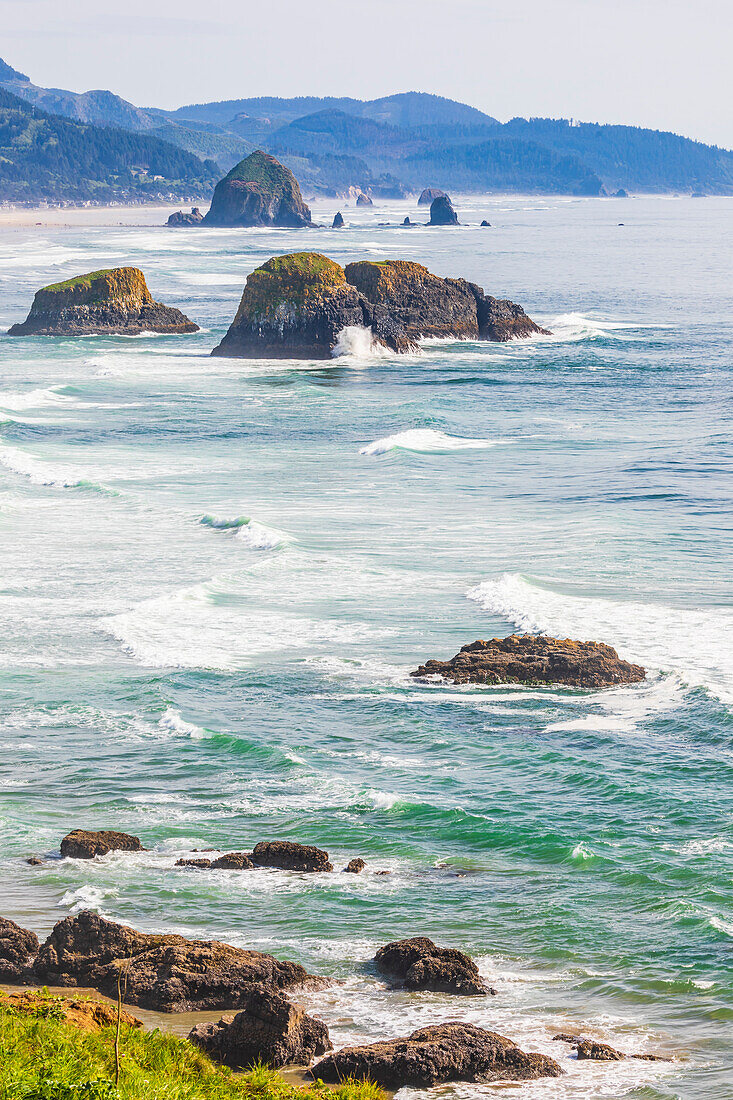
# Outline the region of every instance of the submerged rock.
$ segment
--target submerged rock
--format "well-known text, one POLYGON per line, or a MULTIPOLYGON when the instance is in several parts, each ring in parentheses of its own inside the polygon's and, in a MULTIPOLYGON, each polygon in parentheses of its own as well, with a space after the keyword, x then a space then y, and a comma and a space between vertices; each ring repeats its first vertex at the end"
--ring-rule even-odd
POLYGON ((198 207, 192 207, 190 214, 180 210, 172 213, 167 220, 166 226, 170 227, 186 227, 199 225, 204 221, 204 216, 198 207))
POLYGON ((182 867, 188 867, 196 869, 210 869, 212 865, 212 860, 205 858, 181 858, 176 861, 175 866, 182 867))
POLYGON ((0 918, 0 982, 13 983, 23 982, 29 977, 31 965, 40 948, 39 941, 35 933, 25 929, 9 919, 0 918))
POLYGON ((428 224, 432 226, 458 226, 458 217, 451 203, 450 198, 445 194, 434 199, 430 208, 430 219, 428 224))
POLYGON ((256 844, 251 854, 251 858, 255 865, 296 871, 315 872, 329 872, 333 870, 333 866, 329 861, 328 852, 313 846, 304 845, 287 841, 269 841, 256 844))
POLYGON ((344 228, 344 220, 342 215, 339 210, 334 217, 332 225, 332 229, 344 228))
POLYGON ((418 205, 431 205, 435 199, 443 197, 450 198, 443 190, 435 188, 425 188, 420 195, 418 201, 418 205))
POLYGON ((624 1054, 607 1044, 594 1040, 585 1039, 578 1035, 563 1033, 553 1036, 553 1040, 568 1043, 576 1050, 578 1060, 617 1061, 628 1059, 647 1061, 669 1061, 665 1057, 652 1054, 624 1054))
POLYGON ((393 942, 379 949, 374 960, 378 969, 390 978, 399 980, 407 989, 478 996, 496 993, 484 983, 473 960, 459 950, 439 947, 431 940, 425 937, 416 937, 411 939, 393 942))
POLYGON ((322 1021, 308 1015, 300 1005, 291 1003, 280 994, 264 989, 255 989, 248 996, 241 1012, 224 1017, 217 1023, 204 1023, 196 1025, 189 1034, 188 1039, 201 1048, 213 1059, 236 1069, 246 1068, 260 1061, 275 1068, 290 1064, 307 1065, 315 1057, 332 1049, 327 1027, 322 1021))
POLYGON ((558 1077, 564 1074, 559 1064, 545 1055, 524 1052, 508 1038, 467 1023, 451 1022, 421 1028, 407 1037, 339 1050, 318 1062, 311 1072, 313 1076, 328 1082, 338 1082, 351 1078, 371 1081, 384 1088, 396 1091, 404 1087, 427 1088, 443 1082, 456 1081, 488 1082, 533 1080, 543 1077, 558 1077))
POLYGON ((373 206, 374 204, 372 198, 368 195, 360 191, 356 199, 356 206, 373 206))
POLYGON ((96 271, 45 287, 37 292, 26 321, 12 326, 8 334, 12 336, 41 335, 61 336, 106 335, 138 335, 146 331, 162 333, 189 333, 198 331, 198 327, 179 310, 156 302, 150 294, 143 273, 138 268, 126 267, 96 271))
POLYGON ((61 840, 60 853, 62 857, 82 859, 91 859, 99 855, 104 855, 112 851, 121 851, 136 852, 145 850, 138 837, 115 831, 90 831, 79 829, 72 831, 61 840))
POLYGON ((459 684, 466 683, 498 684, 503 683, 536 683, 559 684, 583 688, 600 688, 640 682, 645 679, 646 672, 641 666, 622 661, 613 647, 600 643, 525 634, 487 641, 479 640, 463 647, 457 655, 447 662, 431 660, 411 673, 413 677, 440 676, 459 684))
POLYGON ((210 209, 201 223, 207 226, 233 227, 270 226, 289 228, 303 228, 311 225, 311 213, 302 196, 299 185, 293 173, 270 154, 257 150, 239 163, 216 185, 210 209))
POLYGON ((126 974, 126 1002, 163 1012, 175 1012, 239 1008, 246 1003, 254 986, 276 991, 307 985, 321 986, 327 983, 295 963, 276 959, 270 955, 235 947, 218 941, 194 941, 177 935, 147 934, 107 920, 95 913, 85 911, 58 923, 38 953, 33 968, 34 979, 52 985, 92 987, 109 996, 116 996, 118 974, 121 966, 126 974))
MULTIPOLYGON (((72 997, 52 996, 33 989, 24 992, 11 994, 0 992, 0 1007, 9 1008, 16 1015, 38 1016, 51 1009, 54 1018, 73 1025, 81 1030, 94 1033, 117 1024, 117 1006, 108 1002, 88 997, 72 997)), ((144 1026, 141 1021, 123 1009, 120 1010, 120 1022, 128 1027, 140 1029, 144 1026)))

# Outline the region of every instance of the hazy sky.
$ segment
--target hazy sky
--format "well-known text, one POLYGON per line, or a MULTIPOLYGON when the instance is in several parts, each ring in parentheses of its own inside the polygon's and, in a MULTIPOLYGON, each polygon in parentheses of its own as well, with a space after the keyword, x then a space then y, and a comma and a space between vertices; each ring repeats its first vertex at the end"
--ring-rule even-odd
POLYGON ((733 148, 732 68, 733 6, 729 0, 533 0, 513 5, 503 0, 246 0, 124 0, 116 11, 102 0, 0 0, 0 56, 39 84, 73 89, 108 88, 141 106, 175 107, 186 103, 262 95, 349 95, 366 99, 405 90, 429 91, 468 102, 503 120, 522 114, 647 125, 733 148))

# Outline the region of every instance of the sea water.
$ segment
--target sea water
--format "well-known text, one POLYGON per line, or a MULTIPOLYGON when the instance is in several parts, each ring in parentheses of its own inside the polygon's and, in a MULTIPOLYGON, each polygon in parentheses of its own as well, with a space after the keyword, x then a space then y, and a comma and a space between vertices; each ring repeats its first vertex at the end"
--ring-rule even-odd
MULTIPOLYGON (((110 211, 108 223, 0 227, 0 329, 24 318, 37 287, 79 273, 122 263, 142 267, 155 298, 183 309, 202 329, 192 336, 0 339, 0 688, 2 913, 44 936, 61 917, 89 908, 138 928, 220 939, 292 958, 339 983, 305 1001, 327 1021, 335 1044, 397 1036, 434 1021, 468 1019, 561 1060, 567 1077, 510 1087, 518 1098, 733 1097, 733 613, 731 606, 731 203, 725 199, 595 200, 476 196, 457 200, 460 229, 399 228, 394 223, 427 216, 409 202, 343 209, 345 230, 167 230, 160 211, 110 211), (210 359, 234 315, 247 274, 273 254, 316 248, 337 260, 407 258, 519 302, 553 335, 504 345, 436 340, 405 357, 374 349, 363 330, 344 332, 332 362, 210 359), (649 670, 645 683, 603 692, 419 683, 408 674, 429 657, 448 659, 465 643, 517 630, 605 641, 649 670), (499 995, 478 1000, 387 991, 369 963, 380 944, 416 934, 469 951, 499 995), (325 846, 338 874, 191 872, 173 866, 196 848, 240 850, 276 837, 325 846), (147 850, 84 862, 57 858, 60 838, 73 827, 120 829, 140 836, 147 850), (579 1063, 553 1034, 578 1030, 627 1051, 667 1054, 672 1062, 579 1063), (361 876, 339 873, 354 855, 367 860, 361 876)), ((501 1085, 439 1089, 444 1097, 491 1097, 501 1085)), ((337 202, 314 202, 314 219, 330 224, 337 202)))

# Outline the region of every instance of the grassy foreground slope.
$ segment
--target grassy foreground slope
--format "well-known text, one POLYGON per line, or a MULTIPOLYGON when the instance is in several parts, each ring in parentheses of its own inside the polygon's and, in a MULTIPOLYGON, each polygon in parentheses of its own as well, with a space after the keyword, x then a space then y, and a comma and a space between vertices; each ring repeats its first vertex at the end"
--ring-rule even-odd
POLYGON ((387 1100, 374 1084, 346 1082, 334 1090, 318 1083, 306 1088, 291 1085, 275 1072, 260 1066, 242 1075, 216 1065, 186 1040, 157 1031, 147 1032, 123 1024, 120 1033, 120 1084, 115 1088, 115 1026, 109 1026, 90 1032, 65 1020, 60 998, 46 997, 28 1011, 0 1003, 0 1100, 387 1100))

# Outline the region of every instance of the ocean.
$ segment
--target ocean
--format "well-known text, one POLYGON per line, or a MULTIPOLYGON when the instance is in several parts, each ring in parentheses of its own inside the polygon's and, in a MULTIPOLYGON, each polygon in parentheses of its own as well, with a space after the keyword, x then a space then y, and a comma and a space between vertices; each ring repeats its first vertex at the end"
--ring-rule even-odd
MULTIPOLYGON (((139 928, 221 939, 295 960, 339 982, 303 1001, 327 1022, 335 1045, 402 1035, 432 1021, 468 1019, 561 1060, 566 1077, 511 1086, 512 1095, 543 1100, 733 1098, 733 610, 731 598, 733 327, 730 278, 733 205, 729 199, 474 197, 455 198, 462 228, 398 228, 394 223, 428 216, 412 202, 382 202, 370 210, 319 199, 313 217, 328 224, 340 204, 345 230, 167 230, 161 211, 117 209, 64 224, 0 225, 0 332, 24 318, 40 285, 119 263, 142 267, 153 295, 202 325, 193 336, 0 339, 0 727, 1 913, 44 935, 64 916, 88 908, 139 928), (376 352, 356 333, 328 363, 208 358, 233 318, 247 274, 274 253, 319 250, 337 260, 407 258, 519 302, 554 335, 505 345, 435 341, 408 357, 376 352), (519 630, 608 642, 649 671, 645 684, 604 691, 420 684, 408 673, 429 658, 449 659, 465 643, 519 630), (470 952, 499 995, 475 999, 387 991, 370 965, 376 947, 415 934, 470 952), (196 848, 239 850, 276 837, 325 846, 339 874, 193 872, 173 865, 196 848), (148 850, 85 862, 58 858, 59 839, 74 827, 119 829, 139 835, 148 850), (660 1052, 672 1061, 579 1062, 552 1035, 577 1030, 629 1052, 660 1052), (361 876, 339 873, 355 855, 367 860, 361 876)), ((438 1089, 441 1098, 493 1097, 507 1086, 459 1086, 438 1089)))

